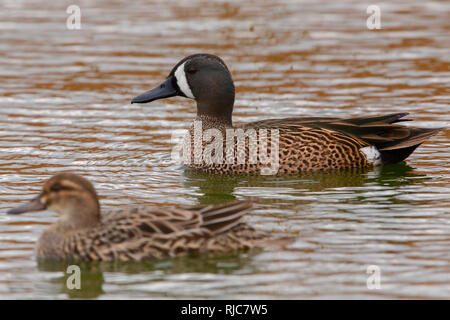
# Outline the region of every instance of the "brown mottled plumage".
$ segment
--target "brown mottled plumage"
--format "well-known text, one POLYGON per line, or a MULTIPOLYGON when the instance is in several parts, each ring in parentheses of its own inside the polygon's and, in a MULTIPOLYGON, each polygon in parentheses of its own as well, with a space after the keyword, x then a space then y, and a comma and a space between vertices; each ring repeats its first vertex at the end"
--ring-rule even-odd
MULTIPOLYGON (((162 85, 133 99, 131 103, 145 103, 160 99, 177 95, 195 99, 197 103, 197 122, 202 124, 203 140, 195 140, 194 127, 190 128, 190 159, 184 161, 189 167, 216 174, 237 174, 260 173, 268 166, 260 161, 249 161, 249 151, 255 144, 259 151, 262 144, 258 141, 249 143, 249 139, 245 139, 245 148, 238 151, 237 142, 234 146, 234 163, 227 162, 225 155, 221 161, 194 160, 195 156, 205 153, 205 149, 216 139, 205 139, 206 129, 217 129, 225 140, 227 129, 241 129, 250 134, 253 129, 258 139, 262 128, 267 130, 267 148, 269 157, 271 153, 272 130, 278 130, 279 136, 277 173, 292 173, 332 169, 369 167, 374 165, 400 162, 407 158, 418 146, 431 136, 437 134, 440 129, 429 129, 398 125, 408 113, 397 113, 380 116, 341 119, 328 117, 296 117, 281 119, 271 119, 233 126, 232 115, 235 93, 233 81, 230 73, 224 62, 218 57, 208 54, 196 54, 185 58, 176 65, 162 85), (237 154, 245 155, 245 160, 242 164, 237 162, 237 154)), ((226 155, 226 146, 223 142, 223 149, 218 151, 226 155)))
MULTIPOLYGON (((291 118, 266 120, 238 125, 232 128, 241 128, 245 131, 252 128, 259 139, 259 129, 267 129, 267 149, 270 157, 271 147, 271 128, 279 131, 279 167, 277 173, 294 173, 333 169, 358 168, 370 167, 375 164, 367 160, 361 149, 365 147, 375 146, 380 153, 381 160, 380 164, 396 163, 405 159, 425 140, 431 136, 436 134, 442 129, 426 129, 402 126, 395 123, 408 120, 402 118, 408 113, 399 113, 378 117, 338 119, 332 118, 291 118)), ((222 174, 257 174, 268 165, 259 161, 255 164, 248 163, 238 164, 235 156, 234 164, 220 163, 189 163, 190 167, 211 173, 222 174)), ((240 151, 245 153, 245 159, 249 160, 250 140, 246 138, 245 147, 240 151)), ((225 137, 227 127, 215 122, 215 128, 219 128, 225 137)), ((191 159, 194 159, 194 144, 193 131, 191 128, 190 133, 192 144, 191 148, 192 154, 191 159)), ((202 118, 203 126, 212 120, 202 118)), ((204 152, 207 143, 203 141, 201 148, 204 152)), ((238 154, 238 147, 234 144, 235 154, 238 154)), ((225 146, 222 154, 226 154, 225 146)), ((207 128, 212 126, 207 124, 207 128)))
POLYGON ((62 173, 52 177, 45 183, 41 194, 30 202, 10 210, 8 214, 16 214, 47 209, 57 212, 60 216, 59 220, 42 234, 37 245, 37 257, 43 259, 85 261, 139 260, 169 257, 191 253, 221 252, 269 245, 284 245, 292 240, 285 238, 273 238, 241 222, 242 216, 254 206, 252 201, 240 201, 223 205, 183 208, 145 206, 105 212, 101 215, 97 195, 91 183, 80 176, 70 173, 62 173))

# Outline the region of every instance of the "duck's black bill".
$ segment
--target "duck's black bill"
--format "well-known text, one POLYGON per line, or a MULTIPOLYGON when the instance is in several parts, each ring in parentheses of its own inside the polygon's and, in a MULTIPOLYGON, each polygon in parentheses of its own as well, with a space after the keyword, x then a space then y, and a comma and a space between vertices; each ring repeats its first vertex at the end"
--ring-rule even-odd
POLYGON ((20 214, 30 212, 41 211, 46 209, 45 205, 41 203, 41 199, 39 195, 30 201, 24 204, 18 206, 8 211, 7 210, 7 214, 20 214))
POLYGON ((172 76, 169 76, 163 83, 157 87, 138 96, 132 99, 131 103, 147 103, 156 100, 171 97, 178 95, 178 90, 174 86, 172 83, 172 76))

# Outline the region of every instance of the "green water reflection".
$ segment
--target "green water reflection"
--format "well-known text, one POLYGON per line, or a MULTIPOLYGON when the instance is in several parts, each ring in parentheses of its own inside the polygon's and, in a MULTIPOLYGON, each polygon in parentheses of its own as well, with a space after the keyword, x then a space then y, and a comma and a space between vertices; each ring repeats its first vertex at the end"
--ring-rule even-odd
MULTIPOLYGON (((71 298, 89 299, 100 297, 104 292, 103 287, 105 284, 105 275, 109 273, 115 276, 123 279, 128 275, 144 274, 146 283, 162 281, 169 275, 191 273, 214 274, 250 273, 255 272, 255 267, 250 264, 252 257, 262 251, 258 248, 250 250, 241 250, 228 253, 212 254, 197 254, 172 258, 168 258, 156 261, 104 262, 67 262, 38 260, 38 270, 44 272, 61 273, 48 281, 52 284, 52 289, 56 287, 59 293, 71 298), (80 281, 80 289, 70 288, 70 284, 73 284, 73 272, 68 272, 68 266, 75 265, 79 267, 80 281)), ((49 294, 54 294, 54 292, 49 292, 49 294)))
MULTIPOLYGON (((304 173, 296 175, 254 176, 218 176, 190 170, 185 170, 183 185, 186 188, 193 188, 197 190, 200 195, 197 200, 199 204, 218 204, 223 202, 236 200, 236 189, 241 188, 256 188, 262 191, 266 195, 271 195, 260 201, 269 203, 278 200, 271 193, 271 189, 283 188, 284 195, 288 195, 297 196, 301 193, 306 195, 312 192, 320 192, 340 188, 345 188, 349 192, 359 193, 365 191, 356 187, 373 186, 377 186, 385 188, 392 188, 401 187, 418 183, 423 183, 423 179, 427 179, 426 175, 416 173, 414 169, 403 162, 402 163, 367 169, 354 168, 354 169, 304 173)), ((295 204, 295 199, 291 203, 295 204)))

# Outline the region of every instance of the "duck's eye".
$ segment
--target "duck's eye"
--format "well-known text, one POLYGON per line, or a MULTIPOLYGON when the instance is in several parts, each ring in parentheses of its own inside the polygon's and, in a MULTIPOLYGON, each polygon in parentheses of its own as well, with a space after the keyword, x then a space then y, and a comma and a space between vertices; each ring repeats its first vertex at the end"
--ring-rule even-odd
POLYGON ((191 68, 186 71, 190 74, 194 74, 199 70, 191 68))
POLYGON ((55 192, 63 190, 68 190, 71 188, 62 185, 60 184, 54 184, 51 188, 50 190, 53 192, 55 192))

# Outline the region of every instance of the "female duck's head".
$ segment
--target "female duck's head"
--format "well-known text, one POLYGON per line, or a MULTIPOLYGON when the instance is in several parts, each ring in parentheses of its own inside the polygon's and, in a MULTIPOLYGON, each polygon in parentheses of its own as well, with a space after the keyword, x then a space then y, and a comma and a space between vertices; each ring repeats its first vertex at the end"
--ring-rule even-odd
POLYGON ((75 229, 94 225, 100 221, 100 207, 96 191, 90 182, 84 178, 78 175, 70 173, 61 173, 52 177, 46 181, 40 194, 28 202, 8 211, 7 214, 20 214, 28 212, 40 211, 48 209, 57 213, 60 217, 60 222, 68 228, 75 229))
POLYGON ((233 109, 235 94, 234 84, 230 73, 226 65, 219 57, 208 54, 197 54, 186 57, 182 60, 174 67, 165 81, 157 87, 134 98, 130 103, 147 103, 156 100, 176 96, 180 96, 195 99, 197 103, 197 114, 223 119, 231 122, 231 116, 233 109))

